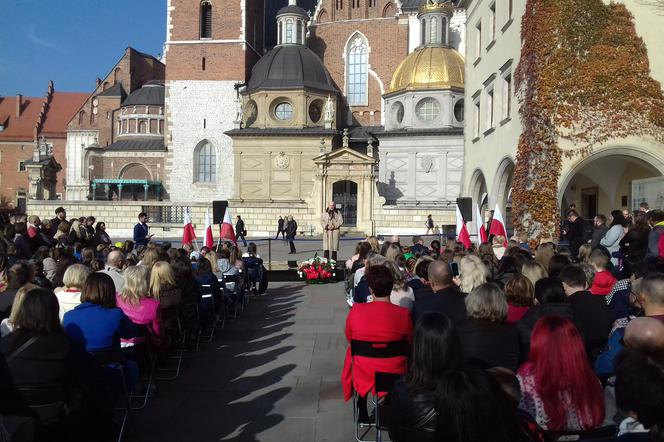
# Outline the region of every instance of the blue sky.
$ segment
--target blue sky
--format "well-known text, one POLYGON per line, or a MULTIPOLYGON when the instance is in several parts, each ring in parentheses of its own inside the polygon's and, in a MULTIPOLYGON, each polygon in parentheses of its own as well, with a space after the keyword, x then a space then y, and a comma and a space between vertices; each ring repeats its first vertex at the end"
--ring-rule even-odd
POLYGON ((48 80, 54 80, 56 91, 91 92, 97 76, 104 77, 123 54, 125 47, 131 46, 140 51, 156 56, 162 53, 166 26, 166 0, 0 0, 0 96, 10 96, 19 93, 28 96, 41 96, 46 91, 48 80))

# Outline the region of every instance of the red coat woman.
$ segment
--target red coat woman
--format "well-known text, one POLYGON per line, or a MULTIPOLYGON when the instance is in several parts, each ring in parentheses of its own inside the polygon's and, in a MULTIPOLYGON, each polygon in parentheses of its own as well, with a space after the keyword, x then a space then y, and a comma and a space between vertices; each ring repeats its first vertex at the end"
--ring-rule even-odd
MULTIPOLYGON (((401 341, 406 340, 412 343, 413 327, 408 309, 394 305, 390 303, 390 295, 392 288, 392 275, 385 266, 373 266, 366 276, 374 301, 369 303, 355 303, 347 318, 345 332, 349 344, 353 340, 376 342, 401 341)), ((402 356, 381 359, 358 356, 352 357, 350 345, 347 349, 342 376, 342 381, 345 401, 352 397, 353 390, 357 391, 360 396, 366 396, 369 391, 373 391, 375 372, 398 373, 407 373, 407 358, 402 356)))

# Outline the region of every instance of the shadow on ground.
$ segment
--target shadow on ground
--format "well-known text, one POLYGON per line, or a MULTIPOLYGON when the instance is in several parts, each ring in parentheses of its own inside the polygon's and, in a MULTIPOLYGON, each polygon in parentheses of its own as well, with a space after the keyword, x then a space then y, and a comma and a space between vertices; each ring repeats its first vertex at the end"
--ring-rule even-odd
POLYGON ((209 343, 201 343, 201 348, 185 364, 184 371, 178 380, 159 382, 159 395, 149 403, 147 408, 135 415, 139 433, 131 440, 144 442, 153 441, 165 442, 174 441, 217 441, 221 440, 258 441, 256 435, 283 422, 285 417, 275 411, 275 404, 286 396, 294 388, 297 378, 291 374, 298 366, 294 363, 283 363, 291 360, 287 354, 297 347, 286 342, 292 335, 283 331, 294 323, 295 310, 303 297, 301 284, 291 284, 272 289, 268 296, 252 298, 249 306, 237 321, 228 322, 225 328, 219 330, 215 339, 209 343))

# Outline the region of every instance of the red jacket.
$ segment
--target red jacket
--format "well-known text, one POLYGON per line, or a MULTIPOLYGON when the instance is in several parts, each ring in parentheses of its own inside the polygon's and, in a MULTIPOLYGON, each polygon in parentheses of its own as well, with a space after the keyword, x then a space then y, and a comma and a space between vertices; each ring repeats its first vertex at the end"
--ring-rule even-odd
MULTIPOLYGON (((412 342, 413 327, 409 311, 405 308, 384 302, 355 303, 347 318, 345 331, 347 339, 350 345, 351 340, 358 340, 374 342, 381 342, 405 340, 412 342)), ((352 357, 349 345, 347 349, 342 376, 342 381, 345 400, 349 400, 352 396, 353 389, 363 396, 374 389, 374 379, 376 371, 390 373, 407 373, 407 357, 397 357, 381 359, 369 358, 360 356, 352 357)))
POLYGON ((596 272, 593 283, 589 291, 594 295, 600 295, 604 296, 608 295, 616 282, 616 278, 608 271, 604 270, 606 271, 596 272))

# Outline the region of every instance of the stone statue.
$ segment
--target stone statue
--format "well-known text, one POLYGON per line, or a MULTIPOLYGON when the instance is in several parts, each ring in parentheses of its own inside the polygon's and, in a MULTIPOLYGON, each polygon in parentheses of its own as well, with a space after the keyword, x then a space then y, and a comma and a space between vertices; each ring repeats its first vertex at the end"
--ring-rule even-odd
POLYGON ((243 115, 243 103, 242 98, 238 95, 235 100, 236 116, 235 121, 242 121, 243 115))
POLYGON ((334 100, 331 97, 331 95, 328 95, 325 108, 325 120, 329 122, 331 122, 334 120, 335 112, 334 100))

